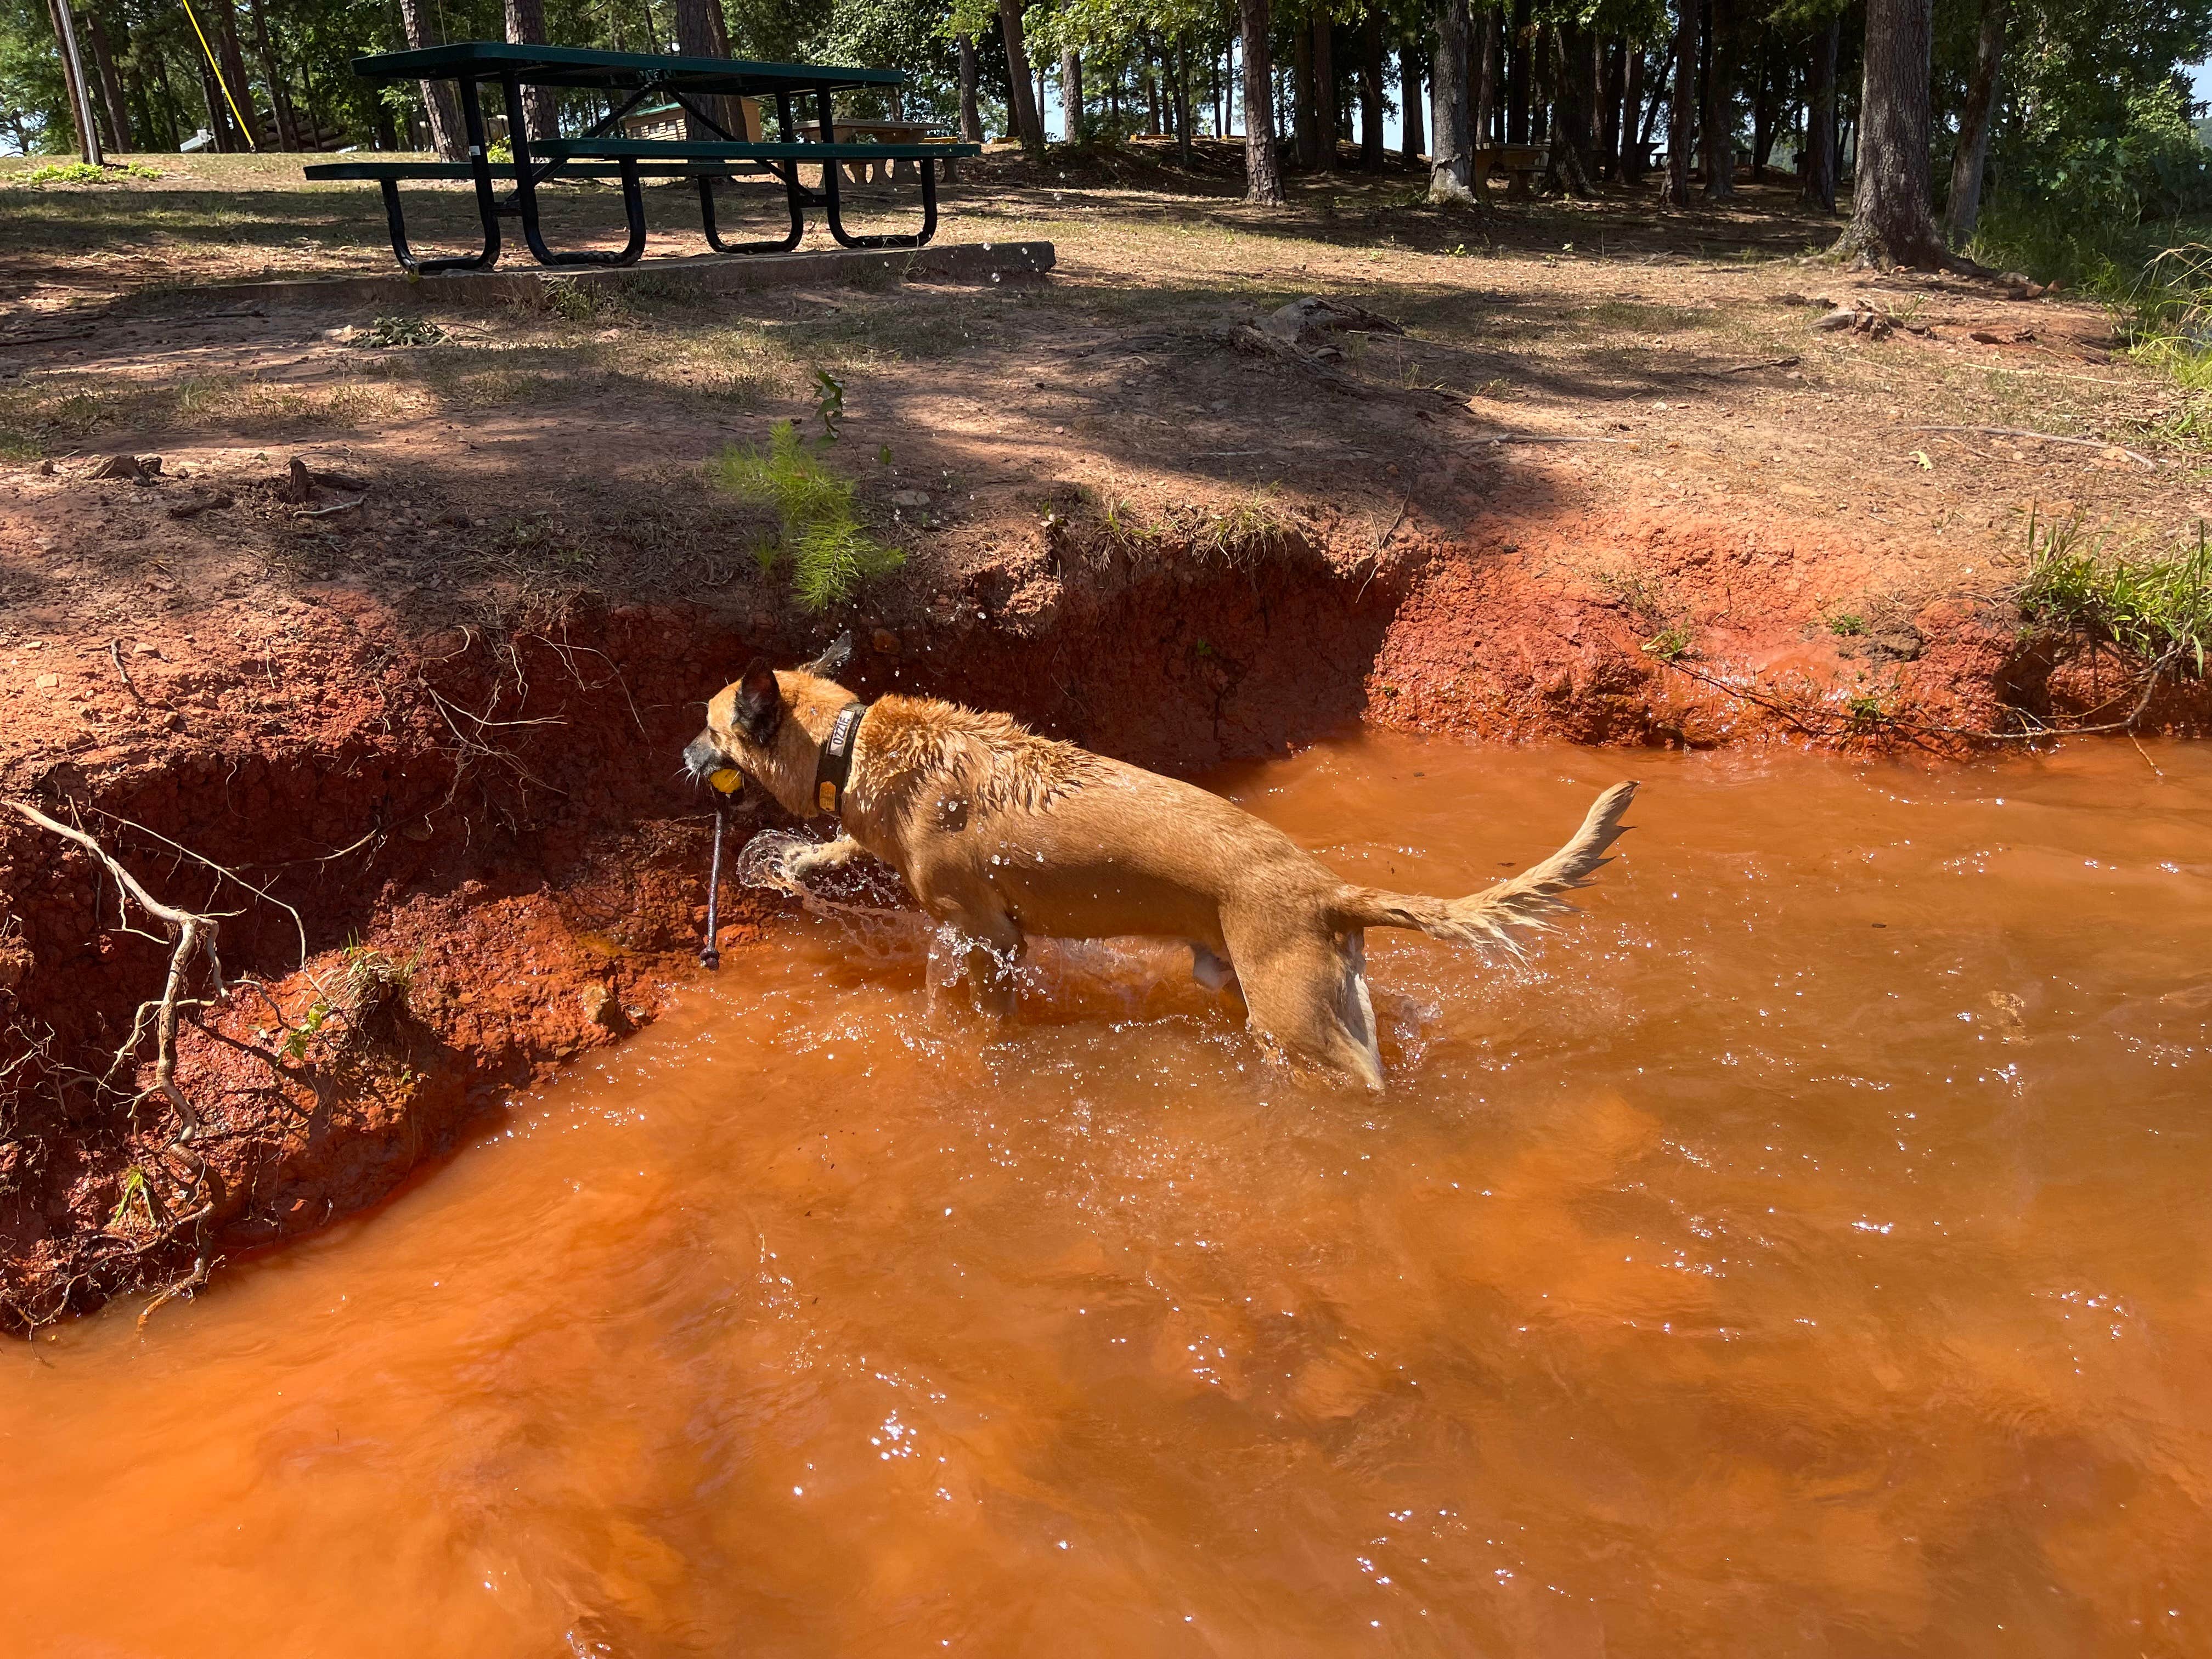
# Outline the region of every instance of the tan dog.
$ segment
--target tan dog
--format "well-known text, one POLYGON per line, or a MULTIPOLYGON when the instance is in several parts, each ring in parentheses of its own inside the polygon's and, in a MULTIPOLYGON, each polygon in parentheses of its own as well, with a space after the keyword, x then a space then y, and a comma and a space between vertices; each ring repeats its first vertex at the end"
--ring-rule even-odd
POLYGON ((1446 941, 1519 953, 1512 929, 1542 930, 1603 862, 1637 785, 1625 781, 1603 792, 1570 842, 1540 865, 1470 896, 1449 901, 1346 884, 1271 826, 1205 790, 1033 734, 1009 717, 928 699, 889 695, 864 710, 833 678, 850 659, 849 635, 812 664, 779 674, 758 660, 709 702, 707 727, 684 752, 695 777, 735 765, 801 818, 835 808, 843 835, 786 865, 793 880, 866 850, 897 871, 926 910, 964 939, 964 969, 988 1008, 1011 1010, 1013 967, 1028 934, 1082 939, 1150 935, 1189 941, 1201 983, 1241 990, 1253 1031, 1288 1054, 1381 1088, 1383 1078, 1364 966, 1364 927, 1413 928, 1446 941), (823 789, 846 742, 842 788, 823 789))

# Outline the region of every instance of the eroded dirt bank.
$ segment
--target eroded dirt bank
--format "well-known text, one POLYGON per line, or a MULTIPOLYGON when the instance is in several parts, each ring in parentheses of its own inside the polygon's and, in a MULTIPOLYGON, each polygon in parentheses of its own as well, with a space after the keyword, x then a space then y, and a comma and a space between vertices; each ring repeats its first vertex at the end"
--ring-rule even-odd
MULTIPOLYGON (((757 650, 787 661, 848 625, 862 645, 852 679, 863 695, 913 686, 1014 710, 1042 728, 1168 769, 1262 755, 1355 719, 1473 738, 1698 746, 1758 738, 1960 753, 1971 733, 2094 717, 2135 680, 2093 647, 2033 638, 2001 599, 1933 593, 1845 636, 1820 624, 1850 566, 1721 525, 1589 519, 1488 525, 1474 544, 1448 543, 1411 513, 1383 545, 1359 527, 1314 517, 1205 547, 1137 538, 1076 507, 1049 515, 1009 555, 907 574, 839 617, 614 603, 588 592, 525 601, 499 617, 422 627, 348 583, 322 584, 248 649, 198 628, 170 646, 47 640, 35 658, 54 678, 38 714, 16 698, 3 793, 85 829, 168 903, 217 914, 228 994, 186 1012, 177 1081, 199 1121, 182 1147, 179 1116, 147 1087, 152 1042, 128 1048, 134 1012, 160 993, 169 946, 91 858, 12 813, 0 825, 0 1020, 8 1034, 0 1134, 0 1307, 19 1328, 131 1288, 188 1282, 216 1259, 292 1237, 386 1196, 509 1090, 649 1020, 689 973, 703 915, 708 811, 673 769, 702 699, 757 650), (1668 629, 1695 635, 1696 651, 1664 648, 1668 629)), ((738 947, 774 919, 759 895, 726 892, 724 947, 738 947)), ((2200 732, 2207 706, 2198 695, 2152 710, 2153 725, 2200 732)), ((756 802, 737 814, 739 837, 763 822, 756 802)))

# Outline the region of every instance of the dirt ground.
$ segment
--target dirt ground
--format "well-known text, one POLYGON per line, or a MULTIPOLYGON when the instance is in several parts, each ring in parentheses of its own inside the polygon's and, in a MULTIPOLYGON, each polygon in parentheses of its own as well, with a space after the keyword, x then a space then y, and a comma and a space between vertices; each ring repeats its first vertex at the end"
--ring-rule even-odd
MULTIPOLYGON (((182 1157, 173 1115, 103 1072, 161 979, 167 946, 121 927, 113 883, 87 858, 10 813, 0 823, 0 1318, 32 1325, 125 1288, 190 1281, 207 1262, 374 1201, 445 1146, 477 1103, 647 1020, 683 973, 703 913, 707 810, 672 775, 701 701, 757 650, 792 655, 853 627, 862 691, 918 687, 1016 711, 1045 728, 1150 764, 1185 769, 1270 750, 1357 718, 1479 738, 1701 745, 1755 739, 1951 755, 2031 725, 2098 724, 2133 696, 2130 665, 2023 629, 2014 600, 2033 525, 2067 520, 2159 540, 2207 514, 2212 480, 2170 384, 2130 360, 2102 308, 2005 283, 1845 275, 1814 257, 1836 228, 1758 184, 1729 211, 1660 216, 1648 193, 1471 213, 1428 208, 1411 173, 1298 181, 1287 210, 1249 210, 1225 155, 1185 173, 1146 152, 1104 161, 983 157, 946 194, 943 241, 1051 240, 1059 264, 1043 282, 820 287, 708 297, 649 282, 616 293, 554 282, 534 305, 435 313, 433 343, 365 306, 279 309, 221 283, 389 267, 374 191, 301 185, 283 157, 143 158, 166 176, 124 186, 0 191, 0 792, 82 824, 172 903, 224 911, 224 964, 257 981, 186 1022, 180 1070, 205 1125, 182 1157), (715 489, 705 464, 787 418, 819 432, 820 370, 844 387, 837 465, 906 568, 816 617, 756 556, 769 517, 715 489), (1249 325, 1308 296, 1374 313, 1405 331, 1338 332, 1283 349, 1249 325), (97 477, 115 455, 160 458, 159 472, 97 477), (1872 326, 1817 330, 1841 306, 1872 326), (319 481, 289 497, 294 458, 319 481)), ((655 191, 653 253, 698 252, 687 199, 655 191)), ((2185 686, 2146 709, 2151 728, 2201 730, 2208 705, 2185 686)), ((430 191, 416 245, 465 227, 459 192, 430 191)), ((556 224, 611 223, 610 192, 562 200, 556 224)), ((734 898, 732 945, 772 919, 756 896, 734 898)))

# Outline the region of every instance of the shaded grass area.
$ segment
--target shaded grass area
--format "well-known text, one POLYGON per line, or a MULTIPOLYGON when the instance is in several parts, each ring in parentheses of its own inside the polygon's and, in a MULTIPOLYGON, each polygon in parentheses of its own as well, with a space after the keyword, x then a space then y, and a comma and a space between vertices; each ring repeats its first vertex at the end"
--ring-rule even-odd
POLYGON ((2029 527, 2030 569, 2019 597, 2022 612, 2033 622, 2106 641, 2146 660, 2200 677, 2205 672, 2208 644, 2212 644, 2212 545, 2204 524, 2197 524, 2193 542, 2175 550, 2131 550, 2107 532, 2090 532, 2078 516, 2061 520, 2032 521, 2029 527))

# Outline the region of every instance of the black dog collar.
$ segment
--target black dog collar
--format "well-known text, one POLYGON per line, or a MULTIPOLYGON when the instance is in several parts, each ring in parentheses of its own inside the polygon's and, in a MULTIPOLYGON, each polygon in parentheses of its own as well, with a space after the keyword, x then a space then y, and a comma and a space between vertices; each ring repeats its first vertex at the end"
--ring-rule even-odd
POLYGON ((815 791, 817 810, 824 814, 838 814, 859 732, 870 706, 856 700, 841 709, 818 752, 815 791))

